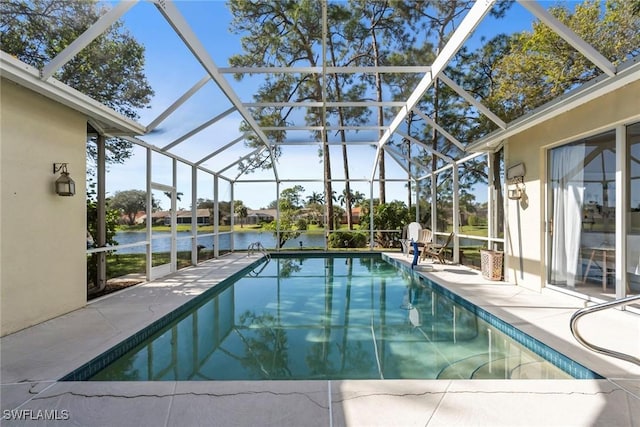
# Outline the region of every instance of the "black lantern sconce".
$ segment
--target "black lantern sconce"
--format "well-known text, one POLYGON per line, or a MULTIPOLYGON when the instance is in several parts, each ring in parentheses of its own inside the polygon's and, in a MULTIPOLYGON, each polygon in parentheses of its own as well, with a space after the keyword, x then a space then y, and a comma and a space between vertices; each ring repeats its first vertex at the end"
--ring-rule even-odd
POLYGON ((71 196, 75 195, 75 182, 71 178, 67 170, 67 163, 53 163, 53 174, 60 172, 60 176, 55 182, 55 191, 58 195, 63 196, 71 196))

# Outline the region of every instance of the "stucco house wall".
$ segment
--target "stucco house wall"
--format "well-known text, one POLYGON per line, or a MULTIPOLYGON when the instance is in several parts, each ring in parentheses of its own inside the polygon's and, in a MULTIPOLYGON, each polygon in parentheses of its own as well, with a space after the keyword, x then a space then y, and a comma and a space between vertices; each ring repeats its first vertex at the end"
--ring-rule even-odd
POLYGON ((1 96, 0 111, 0 337, 79 308, 86 304, 86 221, 85 206, 86 140, 87 118, 81 114, 3 78, 0 83, 1 96), (58 196, 54 190, 54 182, 60 174, 53 174, 53 162, 68 162, 68 170, 76 185, 76 195, 71 197, 58 196))
POLYGON ((506 167, 522 162, 526 165, 526 175, 524 179, 526 188, 525 196, 520 200, 507 200, 506 217, 507 236, 506 253, 508 269, 507 274, 508 278, 522 286, 539 291, 545 285, 546 277, 545 223, 547 172, 547 152, 550 148, 613 129, 619 125, 631 124, 640 120, 640 81, 636 81, 544 122, 509 138, 505 143, 505 163, 506 167))

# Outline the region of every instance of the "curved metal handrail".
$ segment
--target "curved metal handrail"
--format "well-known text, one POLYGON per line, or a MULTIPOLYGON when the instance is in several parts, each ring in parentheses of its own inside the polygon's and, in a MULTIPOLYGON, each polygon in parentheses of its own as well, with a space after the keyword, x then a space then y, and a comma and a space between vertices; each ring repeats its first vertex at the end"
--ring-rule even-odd
POLYGON ((582 345, 596 352, 628 361, 635 364, 640 365, 640 359, 627 354, 607 349, 590 343, 583 338, 579 332, 577 327, 577 323, 580 318, 588 314, 619 306, 627 305, 636 300, 640 300, 640 295, 637 295, 628 297, 595 305, 594 306, 586 307, 575 312, 570 319, 570 328, 573 335, 582 345))
POLYGON ((269 253, 266 249, 261 243, 262 242, 255 242, 248 245, 248 252, 247 256, 251 256, 252 254, 256 252, 260 252, 262 254, 270 261, 271 257, 269 253))

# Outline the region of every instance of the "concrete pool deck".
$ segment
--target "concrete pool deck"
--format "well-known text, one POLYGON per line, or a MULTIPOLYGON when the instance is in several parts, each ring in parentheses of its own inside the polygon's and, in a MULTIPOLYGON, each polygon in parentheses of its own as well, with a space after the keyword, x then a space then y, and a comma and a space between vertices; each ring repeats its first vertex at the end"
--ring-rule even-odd
MULTIPOLYGON (((256 260, 241 253, 235 253, 99 299, 83 308, 0 339, 0 402, 3 425, 166 426, 268 426, 412 426, 487 425, 492 426, 640 426, 640 366, 594 353, 581 346, 571 335, 568 325, 571 314, 586 304, 584 300, 549 290, 538 293, 507 283, 484 280, 479 272, 457 265, 434 265, 434 271, 420 273, 603 376, 603 380, 398 380, 189 382, 185 381, 146 382, 61 382, 57 380, 256 260), (51 422, 42 418, 58 418, 51 422)), ((640 315, 616 310, 608 310, 584 317, 579 324, 585 338, 600 346, 640 356, 640 315)), ((389 257, 404 263, 411 261, 399 253, 389 253, 389 257)))

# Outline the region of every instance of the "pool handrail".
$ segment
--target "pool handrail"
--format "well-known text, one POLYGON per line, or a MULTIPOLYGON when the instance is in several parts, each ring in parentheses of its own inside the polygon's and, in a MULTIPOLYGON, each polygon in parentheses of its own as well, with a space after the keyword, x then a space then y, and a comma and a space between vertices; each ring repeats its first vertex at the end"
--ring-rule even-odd
POLYGON ((602 303, 592 306, 583 308, 575 312, 570 319, 570 328, 573 335, 578 342, 587 348, 593 351, 630 362, 640 366, 640 359, 630 355, 601 347, 591 343, 585 340, 580 333, 577 326, 578 320, 585 315, 604 310, 612 307, 625 306, 637 300, 640 300, 640 295, 636 295, 602 303))
POLYGON ((266 249, 262 244, 261 242, 255 242, 248 245, 248 252, 247 256, 251 256, 253 253, 258 252, 262 254, 263 254, 269 261, 271 257, 269 253, 266 249))

